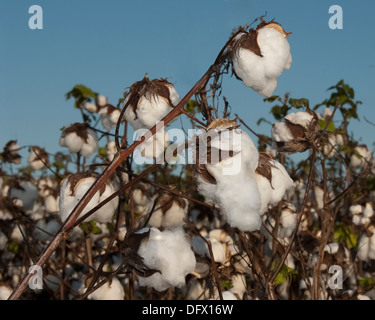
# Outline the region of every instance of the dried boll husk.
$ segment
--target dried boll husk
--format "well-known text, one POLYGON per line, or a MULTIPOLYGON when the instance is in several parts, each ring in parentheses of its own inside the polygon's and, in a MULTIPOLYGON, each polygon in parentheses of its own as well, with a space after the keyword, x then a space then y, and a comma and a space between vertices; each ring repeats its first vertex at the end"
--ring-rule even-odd
POLYGON ((288 153, 303 152, 312 147, 314 142, 318 135, 320 128, 317 114, 309 108, 304 112, 291 113, 284 118, 284 122, 281 122, 273 124, 271 132, 277 152, 284 152, 288 153))
POLYGON ((292 61, 290 53, 290 47, 286 38, 292 33, 286 33, 280 24, 273 21, 267 22, 263 21, 254 29, 251 29, 247 32, 241 32, 234 38, 235 42, 231 56, 234 74, 238 79, 242 80, 245 85, 253 89, 263 96, 268 97, 272 95, 277 85, 277 79, 284 69, 289 69, 292 61))
POLYGON ((134 130, 142 128, 150 129, 159 121, 163 119, 178 103, 180 101, 180 97, 174 88, 173 84, 164 79, 156 79, 150 80, 146 74, 143 80, 136 82, 129 88, 129 92, 125 94, 125 102, 128 106, 125 112, 125 118, 130 123, 134 130))

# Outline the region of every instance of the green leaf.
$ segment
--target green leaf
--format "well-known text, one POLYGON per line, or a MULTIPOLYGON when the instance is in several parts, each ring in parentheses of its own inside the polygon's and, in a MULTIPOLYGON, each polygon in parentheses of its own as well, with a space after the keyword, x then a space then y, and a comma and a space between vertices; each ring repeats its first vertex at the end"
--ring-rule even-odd
POLYGON ((84 232, 86 234, 95 234, 95 235, 103 233, 102 232, 102 230, 97 226, 95 221, 93 219, 92 221, 86 222, 81 223, 79 226, 84 232))
POLYGON ((232 282, 229 280, 220 279, 220 282, 224 290, 228 290, 232 288, 233 286, 232 282))
POLYGON ((271 110, 271 112, 276 120, 282 120, 287 114, 290 108, 286 105, 282 106, 274 106, 271 110))
POLYGON ((100 147, 102 148, 98 148, 98 152, 100 156, 105 157, 107 156, 107 151, 105 147, 100 147))
POLYGON ((275 96, 277 95, 266 98, 263 99, 264 102, 269 102, 271 103, 275 101, 275 100, 279 98, 279 96, 275 96))
POLYGON ((355 233, 354 227, 350 225, 346 225, 342 223, 338 223, 335 225, 334 238, 334 242, 344 242, 349 250, 353 248, 357 248, 359 235, 355 233))
POLYGON ((299 99, 295 99, 291 98, 289 100, 289 104, 293 107, 294 107, 298 109, 304 107, 309 107, 309 100, 304 98, 299 99))
POLYGON ((328 125, 328 127, 327 124, 327 121, 320 119, 319 120, 319 124, 322 131, 325 127, 327 126, 327 127, 326 129, 326 130, 330 132, 334 132, 335 130, 335 126, 333 122, 331 120, 328 125))
POLYGON ((185 111, 189 113, 195 114, 199 112, 200 110, 199 103, 198 105, 197 101, 193 100, 189 100, 185 106, 185 111))
POLYGON ((16 254, 18 253, 20 249, 20 245, 15 241, 14 240, 10 242, 9 242, 7 246, 7 249, 8 251, 13 253, 16 254))

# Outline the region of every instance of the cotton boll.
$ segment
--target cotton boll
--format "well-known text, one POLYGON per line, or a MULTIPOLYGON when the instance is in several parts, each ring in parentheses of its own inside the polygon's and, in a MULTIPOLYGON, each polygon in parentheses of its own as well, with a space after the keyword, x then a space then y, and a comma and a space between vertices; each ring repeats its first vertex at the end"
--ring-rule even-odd
POLYGON ((87 299, 94 300, 124 300, 124 290, 123 286, 117 277, 114 277, 109 281, 89 295, 87 299))
POLYGON ((112 161, 114 157, 117 152, 116 142, 115 141, 111 141, 107 143, 106 150, 106 155, 108 160, 111 161, 112 161))
POLYGON ((98 95, 96 98, 96 104, 101 108, 105 107, 108 103, 108 100, 106 96, 102 95, 98 95))
MULTIPOLYGON (((78 203, 83 197, 91 186, 96 181, 96 177, 85 176, 85 174, 75 174, 69 176, 62 181, 60 191, 60 196, 59 203, 61 220, 64 222, 78 203)), ((118 205, 118 198, 116 197, 99 209, 96 212, 86 219, 86 221, 95 220, 101 223, 106 223, 111 219, 118 205)), ((108 183, 93 196, 88 204, 82 212, 80 216, 81 217, 95 207, 109 196, 115 192, 114 187, 108 183)))
POLYGON ((12 289, 9 287, 5 285, 1 285, 0 288, 0 300, 7 300, 11 294, 12 293, 12 289))
POLYGON ((3 151, 2 154, 2 158, 3 162, 7 162, 16 164, 20 164, 21 162, 21 157, 18 153, 18 151, 22 148, 17 144, 17 140, 10 140, 5 146, 3 151))
POLYGON ((51 213, 58 212, 59 210, 59 199, 58 195, 56 198, 54 195, 49 195, 44 198, 44 205, 47 212, 51 213))
POLYGON ((363 167, 366 163, 370 161, 372 157, 372 154, 370 150, 364 145, 359 145, 361 146, 356 146, 354 149, 354 154, 351 156, 350 161, 350 167, 355 168, 363 167))
POLYGON ((101 116, 101 122, 103 126, 106 130, 110 130, 116 127, 121 111, 117 108, 111 105, 106 105, 106 106, 100 109, 99 113, 101 116))
POLYGON ((98 108, 96 104, 95 103, 85 102, 83 106, 85 110, 86 110, 91 113, 96 113, 98 110, 98 108))
POLYGON ((235 295, 242 299, 243 295, 245 294, 247 290, 246 285, 246 278, 244 274, 243 274, 237 273, 239 274, 236 274, 231 277, 231 281, 232 287, 228 290, 231 292, 235 295))
POLYGON ((92 153, 96 151, 98 147, 98 142, 96 132, 88 127, 88 125, 84 123, 74 123, 74 124, 64 129, 60 138, 59 144, 64 147, 68 147, 70 153, 79 153, 85 157, 90 157, 92 153))
POLYGON ((234 72, 243 82, 247 86, 252 88, 260 94, 267 97, 271 96, 277 85, 277 77, 281 74, 284 69, 289 69, 292 61, 290 53, 290 47, 286 39, 289 34, 285 33, 281 26, 275 23, 266 23, 262 22, 255 30, 250 30, 249 33, 241 33, 236 37, 237 42, 236 47, 232 56, 232 61, 234 72))
MULTIPOLYGON (((211 246, 214 260, 218 263, 225 264, 230 258, 230 254, 227 250, 227 247, 220 242, 218 241, 211 241, 211 246)), ((210 258, 211 256, 207 245, 205 241, 200 237, 197 236, 192 238, 191 243, 194 252, 203 257, 207 257, 210 258)))
POLYGON ((144 264, 153 270, 160 270, 149 277, 139 277, 139 282, 140 286, 150 286, 159 291, 165 290, 171 286, 180 287, 185 284, 185 276, 193 271, 194 271, 196 263, 194 254, 191 249, 189 241, 187 241, 185 233, 182 229, 166 230, 162 232, 154 228, 150 228, 150 234, 148 240, 141 243, 138 253, 143 259, 144 264))
POLYGON ((297 217, 296 213, 292 210, 285 209, 281 211, 280 221, 281 227, 279 231, 279 237, 282 238, 290 238, 292 235, 296 226, 297 222, 297 217))
POLYGON ((318 186, 314 186, 314 192, 315 200, 317 205, 317 209, 319 209, 319 210, 324 208, 324 192, 322 188, 318 186))
POLYGON ((372 202, 367 202, 364 209, 363 214, 364 217, 367 218, 371 218, 374 214, 373 206, 372 202))
POLYGON ((83 140, 74 132, 73 132, 63 137, 65 138, 61 137, 59 142, 60 146, 67 147, 68 147, 70 153, 79 153, 82 148, 83 144, 83 140))
POLYGON ((18 199, 22 201, 23 207, 25 211, 33 210, 34 204, 38 196, 38 189, 36 185, 30 181, 23 180, 18 183, 14 186, 11 187, 8 192, 8 197, 13 198, 13 197, 18 199))
POLYGON ((48 155, 45 149, 41 148, 37 146, 33 146, 30 151, 28 159, 28 163, 33 170, 38 170, 42 169, 47 165, 48 167, 49 162, 48 155))
POLYGON ((284 122, 281 122, 273 124, 271 131, 272 138, 277 142, 286 142, 294 139, 294 137, 291 132, 287 126, 284 122))
POLYGON ((295 113, 290 113, 284 118, 294 124, 299 125, 303 127, 307 128, 313 120, 314 118, 314 117, 311 113, 305 112, 299 112, 295 113))

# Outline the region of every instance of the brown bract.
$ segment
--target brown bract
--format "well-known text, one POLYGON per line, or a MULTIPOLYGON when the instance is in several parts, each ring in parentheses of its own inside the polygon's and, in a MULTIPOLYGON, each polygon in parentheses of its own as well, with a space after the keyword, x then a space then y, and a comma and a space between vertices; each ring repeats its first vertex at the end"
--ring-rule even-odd
POLYGON ((84 123, 75 123, 70 126, 64 129, 62 134, 62 138, 65 138, 68 134, 72 133, 76 133, 76 135, 83 139, 83 141, 87 143, 88 137, 88 133, 87 129, 89 128, 88 124, 84 123))
POLYGON ((44 161, 46 163, 48 163, 48 154, 45 149, 38 146, 32 146, 31 149, 32 149, 31 152, 34 152, 37 156, 32 162, 40 161, 40 159, 44 161))
POLYGON ((179 197, 176 195, 168 193, 164 193, 158 198, 156 208, 162 209, 161 210, 164 215, 167 211, 169 211, 173 204, 175 203, 180 207, 184 209, 186 207, 186 203, 183 198, 179 197))
POLYGON ((256 173, 266 178, 270 183, 272 189, 273 189, 272 182, 272 167, 275 167, 271 165, 270 160, 272 160, 272 157, 267 153, 263 152, 259 152, 258 165, 257 170, 256 168, 256 173))
POLYGON ((19 151, 17 150, 12 150, 15 145, 17 144, 17 140, 10 140, 5 146, 3 151, 1 155, 2 155, 3 159, 4 162, 8 162, 18 164, 20 164, 21 160, 21 156, 17 153, 19 151))
POLYGON ((129 87, 129 92, 124 94, 124 98, 128 98, 128 104, 132 109, 135 114, 140 100, 143 96, 147 99, 151 99, 157 95, 165 99, 171 107, 175 107, 174 106, 170 98, 170 92, 169 88, 174 85, 162 78, 160 79, 156 79, 150 80, 146 74, 142 80, 134 83, 129 87))

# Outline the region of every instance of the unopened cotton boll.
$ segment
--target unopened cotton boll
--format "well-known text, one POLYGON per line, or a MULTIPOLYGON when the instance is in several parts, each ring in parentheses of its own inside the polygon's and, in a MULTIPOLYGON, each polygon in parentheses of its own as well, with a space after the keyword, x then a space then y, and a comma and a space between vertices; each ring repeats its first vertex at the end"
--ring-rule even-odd
POLYGON ((124 300, 124 290, 123 286, 117 277, 114 277, 109 281, 89 295, 87 299, 94 300, 124 300))
POLYGON ((350 159, 350 167, 354 168, 358 168, 362 167, 367 163, 371 161, 372 155, 371 151, 370 151, 366 145, 359 145, 361 146, 357 146, 354 148, 354 152, 350 159))
POLYGON ((8 190, 8 197, 12 198, 16 198, 23 202, 22 203, 22 204, 25 211, 29 211, 33 209, 34 205, 35 202, 38 196, 38 188, 33 182, 24 180, 17 183, 8 190))
POLYGON ((155 228, 146 228, 139 231, 140 234, 150 230, 149 238, 142 242, 138 251, 138 255, 143 258, 144 265, 153 270, 160 270, 148 277, 139 277, 139 285, 151 287, 158 291, 163 291, 167 289, 171 286, 180 287, 185 284, 185 276, 194 271, 196 263, 195 257, 190 245, 182 228, 161 231, 155 228))
POLYGON ((157 122, 161 120, 177 105, 180 100, 180 98, 173 85, 164 79, 159 79, 149 80, 146 74, 143 80, 136 82, 129 88, 129 92, 125 102, 128 106, 125 112, 125 117, 135 131, 141 128, 151 129, 157 122))
POLYGON ((254 31, 252 28, 249 32, 242 32, 235 38, 236 44, 232 56, 233 70, 237 77, 241 79, 246 86, 253 89, 263 96, 268 97, 272 95, 277 85, 277 79, 284 69, 289 69, 292 61, 289 44, 285 37, 289 36, 278 23, 269 23, 261 22, 254 31))
MULTIPOLYGON (((59 204, 61 220, 64 222, 81 199, 96 180, 96 176, 91 176, 87 174, 72 174, 61 181, 59 204)), ((94 220, 103 223, 110 221, 118 205, 118 198, 116 197, 110 201, 85 220, 86 221, 94 220)), ((81 213, 80 217, 81 217, 95 207, 104 200, 115 192, 113 185, 107 182, 91 199, 89 203, 81 213)))
POLYGON ((87 124, 83 123, 76 123, 64 129, 60 138, 59 142, 60 146, 67 147, 70 153, 79 153, 83 156, 87 158, 91 156, 98 148, 98 143, 97 136, 94 130, 90 129, 87 124))

